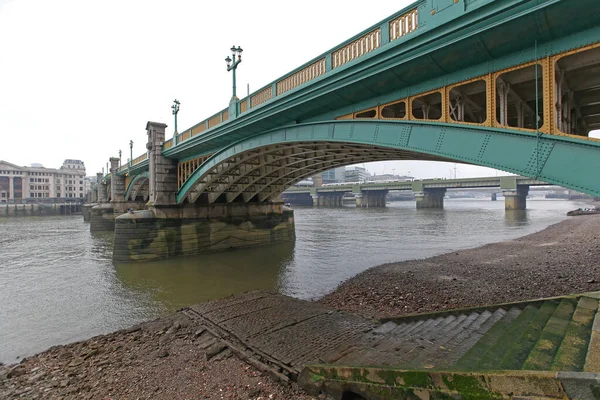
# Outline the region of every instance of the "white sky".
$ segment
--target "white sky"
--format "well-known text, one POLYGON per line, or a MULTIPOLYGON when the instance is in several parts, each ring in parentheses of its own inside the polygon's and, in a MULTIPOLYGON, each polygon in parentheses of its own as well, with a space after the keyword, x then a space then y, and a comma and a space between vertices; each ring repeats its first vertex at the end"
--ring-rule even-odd
MULTIPOLYGON (((134 140, 133 157, 145 152, 145 125, 148 120, 168 123, 167 138, 173 134, 173 122, 170 106, 176 97, 181 103, 178 124, 181 131, 225 108, 231 95, 231 74, 226 71, 225 59, 232 44, 243 47, 243 61, 237 71, 239 97, 245 96, 247 82, 253 91, 281 76, 411 3, 406 0, 384 0, 367 4, 354 0, 304 0, 299 3, 277 0, 238 1, 146 0, 0 0, 0 159, 22 166, 38 162, 49 168, 58 168, 67 157, 85 161, 88 175, 94 175, 121 149, 123 162, 129 157, 129 140, 134 140)), ((371 163, 366 165, 369 172, 407 174, 409 170, 416 178, 451 177, 454 164, 404 161, 371 163)), ((457 177, 497 175, 495 170, 457 164, 457 177)))

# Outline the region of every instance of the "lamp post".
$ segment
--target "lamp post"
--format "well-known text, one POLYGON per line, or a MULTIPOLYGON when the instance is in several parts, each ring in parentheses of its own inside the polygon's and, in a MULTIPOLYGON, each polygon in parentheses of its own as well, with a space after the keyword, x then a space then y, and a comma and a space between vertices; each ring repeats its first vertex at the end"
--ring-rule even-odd
POLYGON ((178 132, 177 127, 177 115, 179 111, 180 102, 176 99, 172 102, 175 103, 171 106, 172 110, 172 114, 174 115, 174 145, 178 144, 177 143, 178 132))
POLYGON ((119 167, 121 167, 121 160, 122 152, 123 151, 119 150, 119 167))
POLYGON ((128 175, 130 170, 130 169, 132 165, 133 160, 132 153, 133 142, 131 139, 129 143, 130 147, 130 156, 128 166, 128 175))
POLYGON ((237 67, 241 62, 241 55, 243 51, 239 45, 236 49, 234 45, 231 49, 233 59, 228 56, 225 60, 227 64, 227 71, 233 71, 233 91, 229 109, 229 118, 236 118, 238 114, 238 104, 239 100, 236 95, 236 71, 237 67))

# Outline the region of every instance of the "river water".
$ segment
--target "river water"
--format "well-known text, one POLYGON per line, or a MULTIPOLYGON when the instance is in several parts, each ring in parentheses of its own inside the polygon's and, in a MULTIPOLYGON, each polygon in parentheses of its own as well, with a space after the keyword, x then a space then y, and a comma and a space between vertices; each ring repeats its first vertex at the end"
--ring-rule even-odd
POLYGON ((432 256, 446 252, 519 237, 542 229, 565 218, 566 211, 586 205, 573 201, 528 200, 528 210, 504 212, 504 201, 445 199, 445 210, 416 210, 413 202, 392 202, 386 209, 326 208, 295 208, 296 242, 138 264, 112 264, 112 233, 92 234, 81 216, 0 218, 0 362, 8 363, 43 350, 53 345, 67 343, 116 330, 169 313, 183 306, 248 290, 268 289, 305 299, 314 299, 333 291, 338 284, 368 268, 384 263, 432 256))

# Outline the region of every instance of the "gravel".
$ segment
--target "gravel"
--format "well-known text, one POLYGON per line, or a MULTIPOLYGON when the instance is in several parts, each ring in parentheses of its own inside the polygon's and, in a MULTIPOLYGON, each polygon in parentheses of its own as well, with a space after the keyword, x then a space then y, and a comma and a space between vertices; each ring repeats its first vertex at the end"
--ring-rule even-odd
POLYGON ((321 303, 334 308, 371 317, 401 316, 410 314, 531 299, 600 290, 600 214, 570 218, 536 233, 514 240, 486 245, 478 248, 453 252, 426 259, 387 264, 370 269, 344 282, 332 293, 321 299, 321 303))

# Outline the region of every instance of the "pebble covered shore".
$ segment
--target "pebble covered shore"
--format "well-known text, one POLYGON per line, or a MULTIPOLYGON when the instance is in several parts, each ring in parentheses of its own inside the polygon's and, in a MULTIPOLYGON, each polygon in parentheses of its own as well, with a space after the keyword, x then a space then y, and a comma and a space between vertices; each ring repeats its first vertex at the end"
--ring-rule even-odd
MULTIPOLYGON (((304 394, 294 385, 281 384, 233 356, 182 313, 175 314, 107 335, 97 336, 86 341, 55 347, 10 366, 0 366, 0 399, 295 399, 302 400, 315 398, 304 394)), ((382 265, 368 270, 344 283, 320 301, 331 307, 371 317, 402 315, 600 290, 600 215, 571 218, 533 234, 518 239, 450 253, 427 259, 382 265)))

